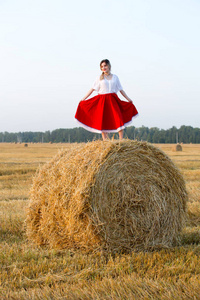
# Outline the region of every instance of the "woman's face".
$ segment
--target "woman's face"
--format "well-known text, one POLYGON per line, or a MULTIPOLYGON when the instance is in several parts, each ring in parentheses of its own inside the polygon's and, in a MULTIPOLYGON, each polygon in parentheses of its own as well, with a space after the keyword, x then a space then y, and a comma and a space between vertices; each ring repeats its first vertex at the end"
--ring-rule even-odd
POLYGON ((101 71, 105 73, 109 73, 110 71, 109 67, 104 61, 101 65, 101 71))

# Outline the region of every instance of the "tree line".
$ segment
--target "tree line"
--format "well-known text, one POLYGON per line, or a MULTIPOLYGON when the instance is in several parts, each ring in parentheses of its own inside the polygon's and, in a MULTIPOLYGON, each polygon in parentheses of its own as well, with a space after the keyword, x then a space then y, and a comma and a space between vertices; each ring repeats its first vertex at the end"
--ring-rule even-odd
MULTIPOLYGON (((50 143, 48 142, 57 143, 64 143, 85 142, 94 140, 101 139, 101 135, 96 133, 92 133, 80 127, 76 128, 68 129, 57 129, 52 131, 38 132, 22 132, 14 133, 4 132, 0 132, 0 142, 25 143, 50 143)), ((151 142, 152 143, 200 143, 200 128, 194 128, 190 126, 186 126, 182 125, 179 129, 174 126, 171 128, 166 130, 155 127, 149 128, 144 126, 137 128, 133 126, 127 127, 124 132, 124 138, 134 139, 151 142)), ((110 137, 118 138, 118 134, 110 134, 110 137)))

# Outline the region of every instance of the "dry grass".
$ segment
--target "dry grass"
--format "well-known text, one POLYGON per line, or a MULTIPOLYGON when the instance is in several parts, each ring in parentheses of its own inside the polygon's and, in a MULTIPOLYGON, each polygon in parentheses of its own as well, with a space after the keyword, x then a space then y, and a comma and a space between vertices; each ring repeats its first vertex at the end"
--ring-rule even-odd
MULTIPOLYGON (((1 198, 0 205, 0 234, 1 238, 0 245, 0 299, 43 299, 139 299, 185 299, 200 299, 200 194, 200 180, 198 176, 200 167, 200 145, 183 145, 183 152, 172 152, 172 145, 156 145, 169 155, 173 161, 180 169, 184 177, 189 195, 187 224, 182 235, 182 244, 178 247, 158 251, 111 255, 99 252, 92 254, 83 254, 78 251, 74 252, 66 250, 50 250, 46 248, 38 248, 27 243, 24 231, 25 209, 28 204, 27 198, 31 183, 31 179, 34 173, 34 169, 48 161, 56 154, 59 148, 68 148, 69 145, 34 144, 25 149, 23 145, 7 144, 0 144, 0 167, 6 163, 5 172, 8 166, 9 171, 7 175, 0 175, 1 185, 6 186, 11 175, 11 182, 21 186, 21 192, 10 186, 13 200, 9 200, 5 191, 6 199, 1 198), (18 170, 26 169, 28 163, 33 167, 33 171, 21 175, 15 179, 16 165, 10 166, 16 161, 18 170)), ((0 193, 4 192, 4 187, 0 193)))
POLYGON ((163 250, 159 252, 147 253, 133 253, 130 255, 104 256, 99 253, 91 255, 83 255, 78 252, 74 254, 69 252, 39 249, 32 247, 14 245, 11 252, 10 247, 4 247, 4 257, 6 257, 2 270, 2 284, 4 287, 1 294, 6 298, 7 294, 15 299, 33 299, 64 299, 94 299, 133 299, 130 297, 137 297, 142 296, 146 299, 194 299, 193 296, 198 294, 200 290, 199 283, 200 266, 199 257, 199 247, 194 248, 163 250))

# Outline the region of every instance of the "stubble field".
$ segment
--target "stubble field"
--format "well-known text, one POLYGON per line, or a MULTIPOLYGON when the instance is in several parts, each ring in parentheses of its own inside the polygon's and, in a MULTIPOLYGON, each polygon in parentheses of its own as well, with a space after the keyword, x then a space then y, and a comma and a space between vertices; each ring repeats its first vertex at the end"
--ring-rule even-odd
POLYGON ((85 254, 77 251, 59 250, 37 247, 26 240, 24 222, 26 215, 26 210, 32 179, 38 167, 51 159, 61 149, 76 147, 76 144, 29 144, 27 148, 22 144, 8 144, 0 143, 0 265, 1 269, 0 278, 0 299, 138 299, 200 299, 200 145, 183 145, 183 152, 172 152, 173 145, 155 145, 168 154, 181 171, 185 179, 189 197, 187 222, 181 237, 180 245, 174 248, 150 252, 112 254, 106 253, 85 254))

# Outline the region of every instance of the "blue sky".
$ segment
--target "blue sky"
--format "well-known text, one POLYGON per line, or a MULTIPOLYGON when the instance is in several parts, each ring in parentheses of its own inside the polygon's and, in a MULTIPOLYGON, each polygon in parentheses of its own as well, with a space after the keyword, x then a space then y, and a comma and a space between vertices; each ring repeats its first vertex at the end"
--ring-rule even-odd
POLYGON ((5 131, 13 132, 20 131, 43 131, 61 128, 70 128, 77 127, 74 117, 79 100, 88 92, 97 76, 100 75, 99 62, 106 57, 110 60, 113 73, 118 75, 125 91, 135 104, 140 114, 131 124, 137 127, 141 126, 156 127, 167 129, 173 126, 190 125, 194 127, 200 127, 199 115, 200 107, 200 86, 199 81, 200 59, 200 39, 199 35, 200 21, 200 1, 194 0, 106 0, 98 1, 86 0, 82 1, 46 0, 0 0, 0 132, 5 131))

